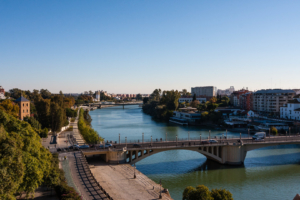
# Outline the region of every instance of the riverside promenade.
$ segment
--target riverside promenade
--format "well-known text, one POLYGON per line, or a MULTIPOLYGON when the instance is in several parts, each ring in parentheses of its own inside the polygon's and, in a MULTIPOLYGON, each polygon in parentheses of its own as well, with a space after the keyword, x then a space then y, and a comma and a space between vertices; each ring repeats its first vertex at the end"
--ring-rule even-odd
MULTIPOLYGON (((158 184, 151 180, 147 176, 140 172, 132 166, 128 164, 113 165, 109 165, 103 161, 100 160, 98 156, 93 157, 87 157, 87 160, 90 166, 90 168, 95 178, 106 191, 113 199, 124 200, 132 199, 139 200, 150 200, 159 199, 160 191, 165 189, 158 184), (134 178, 134 171, 135 169, 136 178, 134 178)), ((173 200, 168 193, 162 192, 162 199, 167 200, 173 200)))

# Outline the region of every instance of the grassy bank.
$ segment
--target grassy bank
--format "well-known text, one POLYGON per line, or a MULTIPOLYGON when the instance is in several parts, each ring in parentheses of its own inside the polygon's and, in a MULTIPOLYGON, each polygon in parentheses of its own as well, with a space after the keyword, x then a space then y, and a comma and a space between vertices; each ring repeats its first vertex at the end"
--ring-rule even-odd
POLYGON ((103 140, 103 138, 102 138, 98 135, 97 131, 96 131, 92 128, 90 124, 91 120, 91 118, 87 111, 85 111, 81 108, 79 113, 78 128, 85 141, 89 144, 95 144, 98 142, 103 140))

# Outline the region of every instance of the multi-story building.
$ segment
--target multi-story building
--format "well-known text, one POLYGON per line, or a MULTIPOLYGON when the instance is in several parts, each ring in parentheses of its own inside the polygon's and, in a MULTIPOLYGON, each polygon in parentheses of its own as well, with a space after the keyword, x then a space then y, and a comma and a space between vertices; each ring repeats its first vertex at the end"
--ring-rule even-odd
POLYGON ((286 104, 283 105, 283 107, 280 107, 280 118, 296 120, 300 120, 300 95, 299 98, 296 98, 290 101, 286 104))
POLYGON ((292 100, 295 95, 295 91, 291 90, 273 89, 269 89, 267 90, 260 90, 253 93, 253 110, 260 113, 272 113, 275 115, 279 115, 280 109, 285 104, 292 100))
POLYGON ((210 97, 217 96, 217 88, 213 86, 202 86, 200 87, 192 87, 191 90, 192 95, 196 94, 196 96, 206 96, 210 97))
MULTIPOLYGON (((183 96, 181 97, 180 97, 178 101, 180 102, 178 103, 187 102, 189 103, 193 101, 193 97, 187 97, 183 96)), ((197 100, 201 103, 206 103, 204 102, 208 101, 207 97, 202 97, 204 96, 200 97, 199 96, 195 98, 197 99, 195 100, 197 100)))
POLYGON ((230 88, 224 90, 218 89, 217 94, 223 96, 229 96, 235 91, 234 86, 230 86, 230 88))
POLYGON ((0 99, 6 99, 5 95, 5 91, 3 87, 1 85, 0 88, 0 99))
POLYGON ((253 96, 252 92, 248 92, 239 96, 239 104, 241 108, 242 109, 243 109, 247 111, 253 110, 253 96))
POLYGON ((233 106, 240 106, 240 96, 249 92, 248 90, 242 89, 243 90, 234 91, 230 96, 230 101, 233 106))
POLYGON ((96 101, 100 101, 101 100, 100 97, 100 91, 98 91, 100 90, 96 91, 96 101))

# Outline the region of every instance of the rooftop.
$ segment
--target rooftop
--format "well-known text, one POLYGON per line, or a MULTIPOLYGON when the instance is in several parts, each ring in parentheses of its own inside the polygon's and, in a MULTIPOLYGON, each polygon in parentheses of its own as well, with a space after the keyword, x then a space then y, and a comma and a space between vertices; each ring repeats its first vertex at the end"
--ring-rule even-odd
POLYGON ((257 94, 264 94, 279 93, 295 93, 295 92, 294 90, 290 90, 276 89, 268 89, 266 90, 259 90, 254 93, 257 94))
POLYGON ((29 103, 29 100, 22 96, 15 101, 17 102, 24 102, 28 101, 29 103))

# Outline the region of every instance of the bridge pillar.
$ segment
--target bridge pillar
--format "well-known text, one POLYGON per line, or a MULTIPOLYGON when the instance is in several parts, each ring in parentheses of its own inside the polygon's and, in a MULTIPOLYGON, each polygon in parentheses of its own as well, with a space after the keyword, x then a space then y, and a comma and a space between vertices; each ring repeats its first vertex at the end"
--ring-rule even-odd
POLYGON ((106 158, 106 162, 114 164, 125 163, 126 161, 126 151, 109 151, 108 153, 107 151, 106 158))
POLYGON ((221 154, 222 160, 222 164, 236 165, 240 165, 243 164, 247 153, 245 146, 239 145, 229 145, 227 146, 223 146, 221 150, 222 150, 221 154))
POLYGON ((132 151, 129 151, 129 162, 132 162, 132 151))

